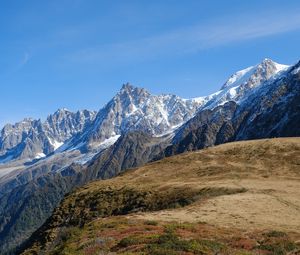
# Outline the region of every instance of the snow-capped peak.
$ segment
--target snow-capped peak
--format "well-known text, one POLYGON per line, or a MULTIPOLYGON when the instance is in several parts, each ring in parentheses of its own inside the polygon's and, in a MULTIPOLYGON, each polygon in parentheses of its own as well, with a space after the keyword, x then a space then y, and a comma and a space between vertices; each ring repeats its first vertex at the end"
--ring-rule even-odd
POLYGON ((134 99, 138 99, 142 97, 146 97, 150 95, 150 94, 146 89, 134 86, 129 83, 125 83, 120 90, 116 95, 114 98, 115 99, 120 98, 127 99, 128 97, 134 100, 134 99))
POLYGON ((233 101, 238 102, 243 98, 249 94, 253 89, 263 84, 268 80, 273 79, 277 77, 287 70, 290 66, 279 64, 270 59, 266 58, 261 61, 262 62, 254 66, 249 67, 241 70, 233 74, 226 82, 219 91, 204 98, 206 103, 205 103, 202 108, 213 108, 219 105, 221 105, 229 101, 233 101))
POLYGON ((273 74, 277 74, 279 72, 287 70, 289 67, 289 65, 280 64, 268 58, 265 58, 261 63, 257 65, 257 67, 261 67, 266 70, 268 68, 272 68, 273 74))
POLYGON ((229 87, 234 87, 250 82, 252 87, 253 87, 259 84, 264 80, 270 79, 273 76, 281 72, 286 70, 290 67, 287 65, 279 64, 268 58, 264 58, 262 62, 254 66, 251 66, 235 73, 229 78, 221 88, 221 90, 222 90, 229 87))
POLYGON ((59 108, 55 113, 68 112, 72 112, 70 110, 64 107, 63 108, 59 108))
POLYGON ((126 84, 125 82, 122 86, 121 90, 119 91, 127 91, 125 90, 130 91, 131 91, 135 89, 137 87, 135 87, 128 82, 126 84))

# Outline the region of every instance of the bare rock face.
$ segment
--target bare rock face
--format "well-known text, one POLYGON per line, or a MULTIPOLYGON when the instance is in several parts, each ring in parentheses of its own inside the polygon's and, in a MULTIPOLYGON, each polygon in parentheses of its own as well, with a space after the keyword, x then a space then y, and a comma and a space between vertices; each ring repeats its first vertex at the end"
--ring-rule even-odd
POLYGON ((5 125, 1 131, 1 137, 0 148, 1 154, 5 153, 7 150, 11 149, 21 143, 24 138, 23 137, 29 134, 29 133, 32 128, 33 127, 37 125, 37 121, 36 120, 28 119, 24 119, 24 120, 13 125, 9 124, 5 125))
POLYGON ((94 119, 96 113, 91 111, 85 110, 74 113, 64 109, 60 109, 53 114, 48 116, 44 123, 40 120, 26 119, 13 125, 8 124, 2 129, 0 139, 0 162, 4 163, 9 161, 18 159, 21 160, 29 160, 41 158, 53 152, 67 140, 76 134, 82 131, 84 127, 94 119))
POLYGON ((45 123, 44 124, 43 128, 50 138, 58 142, 62 143, 76 134, 80 132, 84 129, 86 125, 92 122, 96 114, 94 111, 90 111, 86 110, 78 111, 74 113, 69 111, 65 109, 60 109, 52 115, 49 115, 45 123))

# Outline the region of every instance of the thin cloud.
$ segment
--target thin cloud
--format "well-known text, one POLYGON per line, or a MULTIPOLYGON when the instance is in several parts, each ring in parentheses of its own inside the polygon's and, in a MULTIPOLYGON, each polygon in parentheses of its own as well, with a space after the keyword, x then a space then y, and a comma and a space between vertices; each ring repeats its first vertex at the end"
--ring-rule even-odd
POLYGON ((26 65, 30 59, 31 58, 31 54, 30 56, 29 52, 24 52, 23 56, 19 64, 18 69, 19 69, 26 65))
POLYGON ((273 12, 263 13, 256 15, 242 15, 238 17, 221 20, 208 24, 202 24, 173 31, 147 38, 104 45, 97 45, 94 47, 82 49, 69 55, 65 59, 81 63, 104 61, 107 63, 125 63, 129 61, 141 61, 163 56, 170 56, 187 54, 223 45, 266 37, 293 31, 300 29, 299 11, 294 10, 293 12, 287 12, 283 13, 273 12))
POLYGON ((13 75, 19 71, 29 62, 31 58, 31 54, 29 52, 25 51, 18 62, 14 62, 16 63, 12 66, 10 68, 7 72, 7 74, 8 76, 13 75))
POLYGON ((23 55, 19 63, 13 72, 15 72, 23 68, 29 61, 31 57, 30 53, 27 51, 26 50, 23 54, 23 55))

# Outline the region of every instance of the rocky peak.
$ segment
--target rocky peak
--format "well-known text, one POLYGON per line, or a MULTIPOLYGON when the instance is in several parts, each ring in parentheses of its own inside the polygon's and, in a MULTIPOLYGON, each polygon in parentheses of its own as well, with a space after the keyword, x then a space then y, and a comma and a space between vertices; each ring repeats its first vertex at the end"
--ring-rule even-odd
POLYGON ((260 64, 263 65, 273 65, 273 66, 277 64, 277 63, 272 60, 273 59, 268 58, 264 58, 261 62, 260 64))
POLYGON ((21 135, 28 134, 28 132, 32 129, 40 126, 41 122, 40 120, 34 120, 30 118, 26 118, 21 121, 14 124, 6 124, 1 131, 1 135, 0 138, 3 139, 7 138, 8 136, 15 135, 21 135))
POLYGON ((128 81, 126 84, 125 82, 122 86, 121 90, 131 90, 135 87, 132 85, 131 85, 128 81))
POLYGON ((268 80, 273 77, 274 77, 279 73, 283 71, 288 69, 289 66, 285 65, 279 64, 270 59, 266 58, 260 63, 261 64, 256 65, 253 71, 253 72, 246 83, 248 83, 250 87, 254 87, 261 84, 267 80, 268 80))
POLYGON ((123 84, 118 94, 117 95, 131 94, 138 90, 142 90, 141 89, 134 86, 129 83, 124 83, 126 84, 123 84))
POLYGON ((266 58, 261 62, 261 63, 256 66, 256 74, 261 73, 264 79, 268 79, 279 72, 287 69, 289 67, 286 65, 284 65, 277 63, 270 59, 266 58))
POLYGON ((37 154, 45 153, 46 155, 54 151, 68 139, 77 133, 82 131, 86 124, 94 120, 96 112, 85 110, 76 112, 76 113, 70 111, 65 108, 58 109, 55 113, 49 115, 45 121, 31 119, 30 117, 14 124, 6 124, 1 131, 0 142, 0 157, 5 158, 9 157, 12 159, 31 159, 36 158, 37 154))
POLYGON ((72 112, 65 108, 61 108, 59 109, 52 114, 50 114, 47 118, 47 120, 54 119, 59 120, 60 118, 60 120, 66 117, 67 116, 72 114, 72 112))
POLYGON ((234 87, 242 85, 246 85, 250 88, 255 87, 265 81, 276 75, 278 73, 282 71, 287 70, 289 66, 280 64, 275 62, 268 58, 264 58, 262 62, 254 66, 251 66, 245 69, 239 71, 233 74, 225 83, 221 88, 221 90, 223 90, 230 87, 234 87))
POLYGON ((122 101, 126 103, 127 100, 131 101, 135 103, 140 103, 141 99, 151 96, 151 95, 148 91, 143 88, 136 87, 128 83, 125 84, 124 83, 121 89, 114 98, 115 101, 122 101))
POLYGON ((54 113, 71 113, 71 111, 66 108, 62 107, 64 108, 60 108, 54 113))

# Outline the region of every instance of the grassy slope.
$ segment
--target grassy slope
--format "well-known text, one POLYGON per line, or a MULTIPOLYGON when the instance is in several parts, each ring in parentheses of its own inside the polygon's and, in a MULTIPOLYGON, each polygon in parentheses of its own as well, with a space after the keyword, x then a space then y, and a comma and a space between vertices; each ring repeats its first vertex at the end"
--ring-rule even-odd
POLYGON ((231 143, 199 151, 167 158, 127 172, 120 176, 110 180, 92 182, 67 196, 44 226, 36 233, 30 247, 25 254, 33 254, 41 249, 53 254, 106 254, 110 252, 129 254, 135 253, 144 254, 214 254, 219 251, 224 254, 282 254, 299 249, 297 242, 300 238, 300 138, 285 138, 231 143), (125 215, 116 217, 113 215, 125 215))

